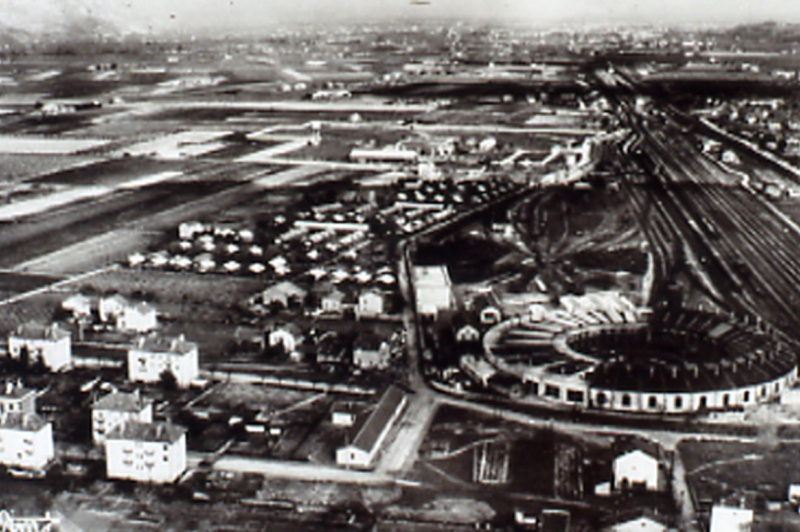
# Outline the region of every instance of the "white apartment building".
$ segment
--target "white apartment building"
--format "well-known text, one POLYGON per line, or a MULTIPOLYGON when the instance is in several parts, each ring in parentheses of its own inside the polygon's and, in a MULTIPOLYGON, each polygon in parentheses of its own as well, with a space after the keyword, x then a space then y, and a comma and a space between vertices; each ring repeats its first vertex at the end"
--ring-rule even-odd
POLYGON ((35 413, 14 413, 0 414, 0 463, 8 467, 35 470, 42 470, 54 457, 54 448, 52 424, 45 421, 35 413))
POLYGON ((152 403, 142 398, 138 390, 132 393, 113 392, 101 398, 94 403, 92 410, 92 434, 93 442, 97 445, 102 444, 106 439, 107 434, 123 424, 132 422, 151 423, 153 419, 152 403))
POLYGON ((183 335, 175 338, 169 338, 154 334, 138 338, 134 347, 129 350, 127 359, 129 380, 133 382, 159 382, 162 372, 167 371, 173 374, 179 387, 188 387, 199 375, 198 348, 196 343, 187 341, 183 335))
POLYGON ((181 428, 164 422, 148 423, 129 422, 117 427, 107 434, 105 442, 107 478, 112 479, 129 480, 152 483, 172 483, 186 470, 186 440, 185 431, 181 428))
POLYGON ((61 370, 71 364, 71 333, 59 328, 57 324, 47 325, 36 323, 21 324, 8 338, 8 352, 10 357, 17 359, 27 356, 31 364, 40 360, 49 369, 53 371, 61 370))

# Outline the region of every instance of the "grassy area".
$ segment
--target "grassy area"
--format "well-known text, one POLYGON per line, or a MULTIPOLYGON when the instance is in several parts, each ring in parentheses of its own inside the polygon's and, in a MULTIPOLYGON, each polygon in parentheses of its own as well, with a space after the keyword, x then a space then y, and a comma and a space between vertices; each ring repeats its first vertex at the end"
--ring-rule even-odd
POLYGON ((680 443, 678 448, 685 466, 689 483, 699 500, 717 501, 720 497, 739 489, 758 491, 770 500, 785 500, 789 484, 800 483, 800 471, 786 465, 800 462, 800 443, 783 443, 775 445, 767 442, 752 443, 703 441, 687 440, 680 443))

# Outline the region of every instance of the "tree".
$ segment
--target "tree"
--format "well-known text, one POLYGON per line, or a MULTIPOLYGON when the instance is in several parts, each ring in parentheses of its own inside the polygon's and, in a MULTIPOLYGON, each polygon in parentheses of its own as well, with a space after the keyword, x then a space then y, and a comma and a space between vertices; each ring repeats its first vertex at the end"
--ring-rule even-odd
POLYGON ((162 388, 166 391, 173 391, 177 390, 178 386, 177 380, 175 376, 172 372, 166 369, 160 373, 159 378, 159 382, 162 388))

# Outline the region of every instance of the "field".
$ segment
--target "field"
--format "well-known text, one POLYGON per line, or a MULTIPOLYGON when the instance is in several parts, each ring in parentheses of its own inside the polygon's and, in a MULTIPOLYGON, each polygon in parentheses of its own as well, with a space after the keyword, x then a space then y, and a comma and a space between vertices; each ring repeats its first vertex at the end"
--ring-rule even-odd
POLYGON ((110 141, 99 139, 89 139, 58 137, 53 138, 0 135, 0 153, 7 154, 31 154, 54 155, 68 155, 90 150, 107 144, 110 141))
POLYGON ((104 293, 116 290, 124 295, 135 293, 149 294, 156 303, 181 304, 195 301, 211 307, 226 307, 233 306, 243 301, 264 287, 261 281, 251 279, 220 275, 207 275, 148 270, 119 269, 91 277, 80 283, 81 288, 87 292, 104 293))
POLYGON ((758 491, 769 500, 779 501, 786 500, 789 484, 800 483, 800 470, 786 465, 800 463, 800 443, 782 443, 775 445, 768 442, 757 443, 724 442, 685 440, 680 443, 678 448, 685 466, 688 482, 699 502, 714 501, 737 490, 747 490, 758 491))
POLYGON ((93 164, 86 165, 76 169, 68 169, 42 175, 33 181, 37 182, 53 184, 115 186, 142 177, 168 171, 174 171, 180 169, 180 165, 173 162, 159 161, 142 157, 131 157, 129 158, 110 159, 93 164))
POLYGON ((70 170, 79 175, 82 168, 87 167, 97 162, 98 158, 87 156, 63 155, 42 155, 0 154, 0 183, 11 183, 26 180, 39 176, 70 170))

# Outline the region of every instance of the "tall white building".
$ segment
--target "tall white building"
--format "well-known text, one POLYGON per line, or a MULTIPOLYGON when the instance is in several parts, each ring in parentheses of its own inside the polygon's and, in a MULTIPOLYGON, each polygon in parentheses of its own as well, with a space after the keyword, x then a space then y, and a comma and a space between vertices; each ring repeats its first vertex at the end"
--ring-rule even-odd
POLYGON ((9 356, 15 359, 21 359, 26 353, 31 364, 41 360, 45 367, 53 371, 61 370, 71 364, 71 333, 59 328, 57 324, 47 325, 36 323, 21 324, 8 338, 8 348, 9 356))
POLYGON ((440 311, 454 309, 455 299, 452 288, 452 283, 446 266, 419 266, 413 268, 413 282, 416 300, 417 312, 423 316, 436 317, 440 311))
POLYGON ((152 423, 152 403, 142 398, 138 390, 132 393, 113 392, 101 398, 94 403, 92 410, 92 432, 93 442, 98 445, 104 442, 108 433, 125 423, 133 422, 152 423))
POLYGON ((162 483, 172 483, 186 470, 186 440, 185 431, 181 428, 164 422, 148 423, 129 422, 115 428, 106 435, 105 445, 107 478, 112 479, 131 480, 139 482, 162 483))
POLYGON ((129 350, 127 359, 129 380, 133 382, 159 382, 162 372, 167 371, 173 374, 179 387, 188 387, 197 377, 199 373, 198 350, 197 344, 186 340, 183 335, 175 338, 169 338, 154 334, 139 338, 134 347, 129 350))
POLYGON ((35 413, 14 413, 0 414, 0 463, 8 467, 37 470, 42 470, 54 457, 54 446, 52 428, 52 424, 45 421, 35 413))

